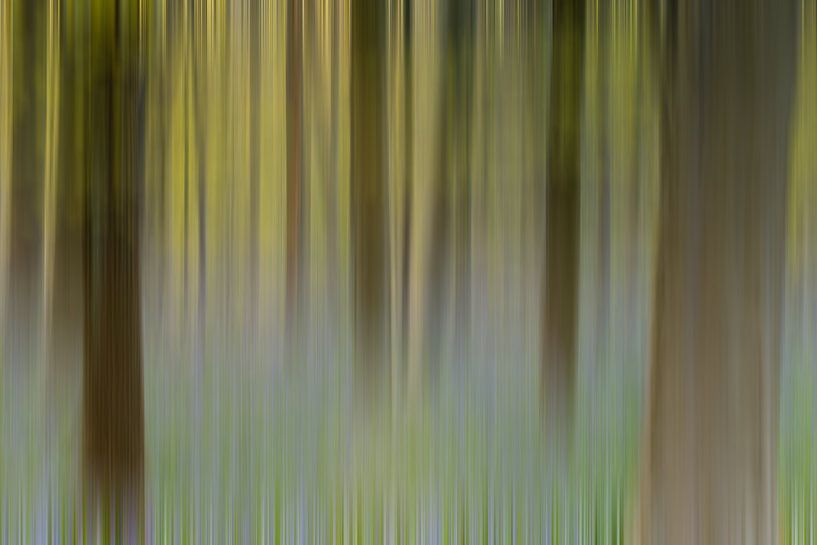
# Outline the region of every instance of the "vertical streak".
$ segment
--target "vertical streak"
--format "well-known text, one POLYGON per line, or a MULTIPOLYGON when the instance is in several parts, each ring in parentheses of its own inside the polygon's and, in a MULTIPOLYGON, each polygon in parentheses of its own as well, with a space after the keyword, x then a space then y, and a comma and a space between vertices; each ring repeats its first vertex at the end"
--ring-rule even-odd
POLYGON ((431 250, 433 235, 434 201, 437 194, 438 171, 437 167, 438 127, 440 108, 439 86, 440 70, 437 3, 429 0, 412 0, 411 70, 412 130, 412 174, 410 196, 411 217, 410 221, 408 277, 409 286, 408 307, 407 385, 409 401, 413 403, 421 394, 423 371, 422 367, 425 356, 427 331, 424 324, 427 313, 427 296, 431 274, 431 250))
MULTIPOLYGON (((336 198, 339 215, 337 225, 339 233, 337 239, 339 243, 338 255, 342 261, 340 267, 343 298, 342 302, 345 312, 349 312, 352 304, 351 289, 353 284, 352 269, 352 223, 350 211, 351 195, 351 116, 351 34, 350 30, 351 10, 351 0, 340 0, 338 15, 338 83, 337 156, 336 160, 337 178, 336 198)), ((351 333, 350 328, 345 328, 345 333, 351 333)))
POLYGON ((43 347, 49 347, 49 335, 52 301, 53 276, 54 272, 56 203, 56 163, 58 155, 60 80, 60 31, 59 8, 56 0, 49 0, 48 11, 46 77, 46 112, 44 177, 43 220, 43 242, 42 253, 43 309, 42 326, 44 334, 41 342, 43 347))
POLYGON ((301 218, 302 158, 302 96, 303 92, 302 81, 302 9, 301 0, 288 0, 286 23, 286 63, 287 141, 286 228, 286 277, 287 317, 288 323, 293 319, 298 299, 300 271, 301 236, 302 222, 301 218))
POLYGON ((553 7, 553 49, 548 137, 548 178, 546 182, 546 254, 544 286, 543 346, 541 351, 546 400, 550 422, 559 426, 570 425, 574 395, 576 367, 579 221, 580 143, 581 90, 583 85, 584 37, 584 0, 555 0, 553 7))
MULTIPOLYGON (((257 327, 258 274, 259 260, 259 189, 261 142, 260 133, 260 121, 261 117, 260 102, 260 73, 261 27, 263 20, 261 13, 261 0, 250 0, 250 102, 249 111, 250 133, 249 139, 250 149, 250 167, 249 171, 250 183, 249 256, 249 269, 250 324, 253 329, 257 327)), ((257 331, 253 331, 254 338, 257 331)))
MULTIPOLYGON (((389 167, 389 247, 390 251, 389 268, 390 288, 391 390, 393 404, 397 404, 403 351, 403 304, 402 292, 405 279, 403 275, 404 248, 405 174, 406 157, 404 153, 405 147, 405 66, 404 3, 408 0, 392 0, 389 4, 387 29, 389 29, 388 46, 388 100, 389 146, 388 151, 389 167)), ((398 413, 394 408, 393 415, 398 413)))
POLYGON ((384 135, 386 110, 385 91, 385 9, 380 0, 355 0, 352 4, 351 40, 352 58, 352 122, 351 126, 352 166, 352 194, 355 316, 357 361, 362 364, 364 383, 382 377, 381 369, 388 355, 388 341, 384 339, 388 334, 388 280, 386 273, 388 235, 386 221, 387 197, 384 178, 387 172, 383 156, 386 150, 384 135))
POLYGON ((13 84, 13 46, 11 22, 12 18, 12 0, 0 0, 0 331, 5 331, 5 318, 8 262, 9 264, 9 245, 11 181, 11 150, 12 142, 11 138, 12 102, 11 91, 13 84))
MULTIPOLYGON (((340 26, 341 6, 337 0, 327 0, 329 21, 328 28, 330 35, 327 45, 330 49, 330 90, 329 94, 330 108, 329 164, 326 175, 327 192, 328 262, 331 271, 337 271, 340 264, 338 237, 338 201, 339 168, 338 164, 339 148, 339 123, 340 97, 339 93, 340 67, 340 26)), ((328 286, 330 301, 330 315, 332 320, 339 320, 338 306, 340 283, 336 274, 330 274, 328 286)))
POLYGON ((182 40, 183 54, 181 69, 183 73, 182 87, 183 115, 183 194, 182 199, 183 205, 182 248, 183 255, 182 262, 182 300, 183 326, 186 332, 189 325, 189 313, 190 309, 189 284, 190 277, 189 272, 189 256, 190 238, 189 234, 190 210, 190 177, 191 173, 190 148, 191 131, 190 108, 191 81, 190 74, 190 68, 192 49, 190 43, 191 37, 192 13, 189 5, 185 5, 182 10, 184 18, 182 22, 184 35, 182 40))
POLYGON ((200 6, 196 13, 194 39, 196 56, 193 60, 194 104, 194 113, 196 121, 196 148, 198 163, 198 189, 197 193, 198 203, 198 278, 197 331, 197 366, 200 374, 203 368, 205 349, 206 325, 207 314, 206 307, 207 283, 207 174, 208 170, 207 157, 207 134, 209 130, 206 101, 207 93, 210 89, 207 85, 207 74, 201 75, 208 67, 208 61, 212 58, 206 43, 209 39, 209 19, 205 19, 206 14, 200 6))

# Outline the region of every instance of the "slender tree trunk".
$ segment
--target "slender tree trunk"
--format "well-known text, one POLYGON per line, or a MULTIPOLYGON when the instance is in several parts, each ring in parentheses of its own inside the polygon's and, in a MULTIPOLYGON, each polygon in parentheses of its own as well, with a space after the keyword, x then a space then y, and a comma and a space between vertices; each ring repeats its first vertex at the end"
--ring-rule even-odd
POLYGON ((389 197, 388 216, 389 228, 390 330, 391 388, 393 416, 399 414, 399 404, 402 397, 403 369, 405 358, 405 303, 404 296, 407 284, 405 270, 407 255, 406 243, 408 188, 410 157, 410 132, 406 129, 410 121, 408 112, 409 94, 409 36, 410 0, 389 0, 388 125, 388 161, 389 197))
POLYGON ((643 543, 776 543, 778 539, 775 492, 777 398, 789 124, 796 44, 796 2, 755 0, 747 2, 669 2, 665 9, 662 90, 662 186, 653 355, 646 458, 648 464, 642 504, 643 543))
POLYGON ((50 329, 49 348, 49 358, 60 370, 65 369, 79 376, 82 354, 82 294, 82 204, 81 199, 84 174, 81 150, 82 142, 80 137, 83 123, 82 108, 78 106, 76 87, 72 75, 77 68, 72 58, 61 58, 59 143, 57 163, 59 167, 56 174, 56 202, 54 208, 55 233, 53 263, 53 292, 51 304, 50 323, 45 325, 50 329))
POLYGON ((42 235, 40 210, 42 206, 44 133, 42 129, 45 124, 45 96, 46 38, 47 8, 43 0, 16 3, 12 12, 12 42, 14 46, 12 96, 12 126, 9 243, 9 264, 6 308, 7 330, 4 337, 9 343, 4 349, 8 361, 21 366, 28 365, 35 354, 36 325, 38 302, 38 276, 41 272, 41 253, 42 235))
POLYGON ((452 273, 453 307, 454 328, 452 332, 454 339, 454 357, 467 359, 470 328, 470 260, 471 238, 470 226, 471 212, 471 174, 472 116, 474 73, 475 25, 476 9, 475 0, 454 0, 449 3, 447 18, 448 55, 446 89, 445 96, 447 106, 442 114, 450 116, 451 124, 448 132, 449 138, 444 145, 451 146, 452 153, 446 170, 451 179, 449 211, 451 215, 450 220, 452 273))
POLYGON ((549 115, 546 193, 546 250, 543 329, 541 349, 546 410, 549 427, 570 426, 575 385, 578 314, 578 298, 580 143, 580 117, 584 46, 584 0, 553 0, 553 50, 549 115))
MULTIPOLYGON (((613 243, 611 233, 613 224, 612 215, 611 161, 609 160, 612 145, 608 136, 610 132, 608 128, 610 123, 609 100, 609 60, 612 56, 608 54, 611 41, 607 39, 607 25, 611 24, 607 17, 608 5, 602 0, 599 10, 601 22, 597 38, 599 42, 598 58, 599 68, 597 98, 599 102, 598 142, 599 180, 599 207, 596 285, 595 334, 597 360, 593 363, 596 373, 600 371, 600 364, 608 358, 610 330, 611 296, 611 247, 613 243)), ((636 245, 634 240, 631 245, 636 245)))
POLYGON ((409 404, 415 404, 422 394, 425 366, 431 352, 430 332, 436 332, 433 325, 427 323, 430 305, 435 302, 430 296, 436 274, 432 254, 440 248, 434 238, 442 234, 434 229, 440 225, 440 209, 442 182, 444 152, 442 148, 445 144, 438 137, 444 135, 446 125, 442 122, 441 79, 444 63, 440 62, 441 36, 439 21, 442 10, 439 4, 430 0, 411 0, 411 98, 411 181, 409 193, 408 271, 407 332, 407 395, 409 404))
POLYGON ((137 58, 137 30, 119 17, 125 6, 117 1, 103 10, 98 20, 92 22, 94 32, 84 60, 86 85, 84 92, 88 116, 85 138, 86 179, 83 236, 84 240, 84 426, 86 479, 92 495, 106 504, 113 501, 118 517, 125 516, 124 509, 132 510, 129 516, 141 517, 144 464, 144 421, 143 406, 138 206, 138 187, 142 173, 144 84, 137 58))
MULTIPOLYGON (((193 81, 195 86, 193 98, 194 104, 194 114, 196 122, 195 141, 198 163, 197 197, 198 215, 198 254, 197 333, 196 362, 198 377, 200 380, 203 369, 206 347, 207 295, 207 172, 207 141, 209 129, 207 118, 208 104, 208 89, 206 71, 209 60, 203 47, 197 50, 193 48, 193 81)), ((195 39, 209 28, 208 23, 204 18, 205 14, 194 10, 195 18, 191 38, 195 39)), ((257 194, 253 200, 257 200, 257 194)))
POLYGON ((250 115, 250 182, 249 269, 248 307, 250 315, 250 324, 251 346, 255 346, 256 338, 258 331, 258 298, 259 294, 258 277, 259 262, 260 186, 261 138, 260 133, 261 105, 261 61, 262 19, 261 0, 252 0, 250 6, 250 115))
POLYGON ((329 327, 333 332, 333 337, 339 329, 339 292, 341 284, 339 277, 334 271, 338 271, 341 264, 338 235, 339 202, 338 193, 339 118, 340 106, 339 93, 340 65, 340 6, 338 2, 328 0, 329 12, 329 46, 331 50, 329 57, 329 116, 327 128, 329 132, 326 142, 328 149, 327 163, 325 167, 323 184, 325 196, 327 271, 331 271, 327 279, 329 327))
POLYGON ((286 297, 287 322, 289 327, 294 327, 299 304, 300 295, 302 219, 303 139, 302 135, 303 121, 303 61, 302 0, 289 0, 287 8, 287 38, 286 49, 287 83, 286 87, 287 101, 287 174, 286 197, 287 201, 286 224, 286 297))
POLYGON ((9 246, 11 203, 11 175, 12 151, 13 83, 14 79, 13 72, 14 40, 11 2, 5 1, 0 3, 0 334, 6 335, 7 286, 9 263, 9 246))
POLYGON ((385 132, 385 3, 381 0, 353 0, 351 28, 352 160, 352 215, 354 270, 354 296, 356 361, 364 383, 374 382, 379 378, 387 360, 387 280, 385 268, 387 253, 385 163, 385 132))

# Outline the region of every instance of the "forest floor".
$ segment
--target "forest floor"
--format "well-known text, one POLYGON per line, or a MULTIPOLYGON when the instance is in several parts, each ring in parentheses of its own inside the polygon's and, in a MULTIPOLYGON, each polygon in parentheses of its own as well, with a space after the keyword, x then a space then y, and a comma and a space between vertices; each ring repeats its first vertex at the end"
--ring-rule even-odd
MULTIPOLYGON (((187 355, 156 345, 146 349, 145 382, 147 539, 149 543, 630 543, 637 488, 639 428, 638 396, 613 380, 599 380, 595 394, 585 385, 579 393, 574 446, 567 465, 549 463, 538 397, 538 380, 533 364, 504 373, 497 364, 443 369, 419 406, 408 412, 381 401, 360 407, 350 366, 341 363, 319 371, 316 363, 305 362, 302 369, 246 362, 239 349, 210 350, 198 368, 187 355)), ((0 493, 0 543, 78 543, 99 542, 78 499, 81 443, 81 381, 76 373, 63 373, 57 381, 39 366, 33 372, 3 374, 0 493)), ((808 418, 792 419, 781 428, 780 503, 786 543, 813 543, 815 464, 808 418)), ((803 390, 783 409, 809 414, 814 395, 803 390)))

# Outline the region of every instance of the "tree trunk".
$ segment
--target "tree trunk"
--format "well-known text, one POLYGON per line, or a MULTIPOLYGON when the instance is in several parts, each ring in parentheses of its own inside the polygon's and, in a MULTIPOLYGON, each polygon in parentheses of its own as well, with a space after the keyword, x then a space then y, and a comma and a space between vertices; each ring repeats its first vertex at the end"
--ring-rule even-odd
POLYGON ((351 42, 352 147, 352 215, 354 270, 354 296, 356 361, 364 383, 377 380, 386 361, 387 313, 387 281, 385 268, 387 253, 385 213, 386 205, 384 148, 385 130, 385 3, 381 0, 352 0, 351 42))
MULTIPOLYGON (((207 171, 208 133, 210 129, 207 118, 208 104, 208 91, 206 71, 209 59, 204 48, 195 49, 191 43, 191 48, 194 53, 193 60, 194 104, 194 115, 196 120, 195 141, 198 164, 197 172, 198 176, 197 184, 198 228, 198 282, 197 305, 197 341, 195 362, 197 369, 197 378, 201 381, 205 358, 207 331, 207 233, 207 171)), ((207 21, 201 21, 204 17, 199 16, 200 20, 194 24, 194 29, 191 33, 191 40, 207 31, 207 21)), ((257 261, 251 259, 251 267, 257 267, 257 261)), ((254 276, 250 283, 258 281, 254 276)), ((252 200, 258 201, 257 194, 252 200)), ((256 108, 256 116, 261 115, 256 108)), ((256 290, 257 286, 250 290, 256 290)))
POLYGON ((553 0, 553 51, 549 116, 546 194, 546 252, 542 357, 544 393, 549 428, 571 426, 576 368, 576 344, 578 319, 579 199, 580 117, 584 46, 584 0, 553 0))
POLYGON ((388 174, 389 270, 390 286, 389 299, 390 319, 391 399, 394 417, 399 413, 398 405, 402 397, 402 389, 406 351, 406 306, 408 249, 407 249, 409 189, 411 158, 410 106, 411 96, 410 42, 411 0, 390 0, 389 5, 388 119, 388 174))
POLYGON ((303 58, 302 9, 301 0, 289 0, 287 8, 286 78, 287 110, 286 130, 287 134, 287 174, 286 197, 287 201, 286 224, 286 298, 287 323, 289 327, 294 326, 300 298, 300 280, 302 217, 302 173, 303 161, 302 157, 303 143, 302 139, 303 117, 303 58))
POLYGON ((0 335, 6 336, 7 285, 9 264, 9 238, 11 206, 11 180, 12 144, 13 88, 12 59, 14 50, 13 43, 13 28, 11 18, 11 2, 0 2, 0 335))
POLYGON ((448 115, 451 122, 447 132, 448 140, 442 145, 451 147, 451 155, 445 168, 450 180, 449 226, 451 245, 450 251, 453 298, 453 330, 454 342, 453 351, 455 359, 467 361, 470 329, 471 199, 471 163, 474 56, 475 19, 477 8, 474 0, 454 0, 449 3, 447 17, 447 67, 445 97, 446 105, 442 115, 448 115))
POLYGON ((120 18, 121 2, 110 5, 95 21, 91 41, 84 60, 86 84, 84 91, 89 123, 85 133, 86 180, 83 235, 84 241, 84 426, 86 479, 92 496, 105 503, 113 502, 117 517, 125 516, 124 509, 132 510, 130 516, 141 517, 144 464, 144 429, 142 369, 138 204, 138 185, 142 175, 143 123, 143 77, 137 61, 137 30, 120 18))
POLYGON ((45 79, 46 55, 46 29, 47 9, 44 0, 34 0, 16 5, 12 15, 14 57, 11 61, 13 67, 12 100, 12 131, 9 242, 9 263, 6 308, 6 331, 4 337, 9 343, 4 349, 6 359, 16 365, 25 366, 36 356, 35 344, 37 328, 38 276, 41 272, 41 253, 42 235, 40 211, 42 196, 45 107, 45 87, 42 83, 45 79))
POLYGON ((249 269, 248 310, 250 314, 249 330, 251 346, 255 351, 258 331, 258 308, 259 286, 258 271, 260 262, 259 258, 260 192, 260 169, 262 148, 260 130, 261 108, 261 80, 262 28, 263 22, 261 0, 252 0, 250 4, 250 113, 250 182, 249 269))
MULTIPOLYGON (((50 329, 48 352, 50 362, 60 371, 65 370, 78 377, 82 360, 82 226, 82 203, 80 199, 83 188, 84 170, 81 139, 83 122, 82 109, 78 104, 75 80, 72 76, 77 67, 71 58, 61 58, 59 142, 58 169, 56 175, 56 202, 54 208, 54 235, 52 274, 53 281, 50 320, 45 327, 50 329)), ((59 382, 60 375, 55 377, 59 382)))
POLYGON ((796 42, 795 2, 755 0, 748 2, 670 2, 665 11, 662 87, 662 188, 653 354, 642 522, 643 543, 776 543, 778 539, 775 492, 777 397, 789 124, 796 42))
POLYGON ((413 406, 421 397, 426 363, 431 352, 430 333, 435 333, 434 326, 427 323, 434 301, 431 294, 439 269, 433 261, 435 249, 439 254, 440 245, 435 243, 435 236, 442 234, 434 230, 440 224, 440 208, 444 154, 442 148, 445 144, 440 138, 446 131, 442 110, 441 80, 443 63, 441 62, 442 34, 439 23, 441 6, 432 0, 412 0, 410 7, 410 86, 411 180, 408 195, 409 202, 408 227, 408 250, 407 271, 408 276, 407 327, 407 402, 413 406))

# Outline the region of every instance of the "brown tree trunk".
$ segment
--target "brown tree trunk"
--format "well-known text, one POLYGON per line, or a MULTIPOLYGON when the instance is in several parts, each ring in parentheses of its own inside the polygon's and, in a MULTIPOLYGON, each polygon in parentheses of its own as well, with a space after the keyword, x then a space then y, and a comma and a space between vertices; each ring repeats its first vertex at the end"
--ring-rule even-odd
POLYGON ((553 51, 549 116, 546 194, 546 251, 543 330, 541 352, 546 410, 549 427, 569 427, 572 419, 576 368, 576 347, 578 311, 579 207, 580 115, 584 44, 584 0, 553 0, 553 51))
POLYGON ((775 492, 777 396, 789 124, 796 42, 796 2, 756 0, 748 2, 670 2, 665 12, 662 87, 662 187, 653 356, 642 521, 643 543, 777 543, 775 492))
POLYGON ((137 197, 139 180, 142 174, 143 96, 143 78, 138 67, 136 29, 126 27, 118 15, 122 7, 118 2, 108 7, 97 22, 84 61, 87 72, 84 93, 88 115, 85 137, 86 180, 83 235, 84 241, 83 275, 84 293, 84 426, 86 482, 93 497, 107 505, 113 502, 119 526, 123 516, 142 516, 144 445, 139 244, 137 197))
POLYGON ((293 319, 298 310, 301 255, 302 209, 302 191, 303 143, 302 138, 303 116, 303 57, 302 10, 301 0, 289 0, 287 8, 286 76, 287 112, 286 128, 287 134, 287 182, 286 189, 287 209, 286 232, 286 299, 287 321, 290 326, 294 325, 293 319))
POLYGON ((27 366, 36 355, 35 343, 37 327, 38 279, 41 269, 41 253, 42 235, 40 210, 42 202, 45 110, 45 89, 42 83, 45 79, 46 53, 45 39, 47 11, 43 0, 33 0, 15 5, 12 24, 14 48, 12 98, 12 131, 9 242, 9 263, 6 308, 5 359, 16 365, 27 366))
POLYGON ((387 307, 387 280, 385 268, 387 252, 385 213, 386 203, 384 128, 385 124, 385 3, 381 0, 352 0, 351 39, 352 153, 352 219, 356 361, 364 383, 377 379, 386 361, 387 307))
POLYGON ((449 3, 447 17, 447 54, 448 58, 445 95, 446 107, 441 114, 450 116, 451 123, 448 132, 449 139, 443 146, 453 146, 449 165, 444 165, 448 174, 452 175, 450 191, 451 201, 448 206, 451 216, 448 221, 450 230, 452 270, 454 297, 454 331, 454 352, 456 360, 462 358, 467 360, 470 328, 471 218, 471 160, 475 19, 477 8, 475 0, 454 0, 449 3))

